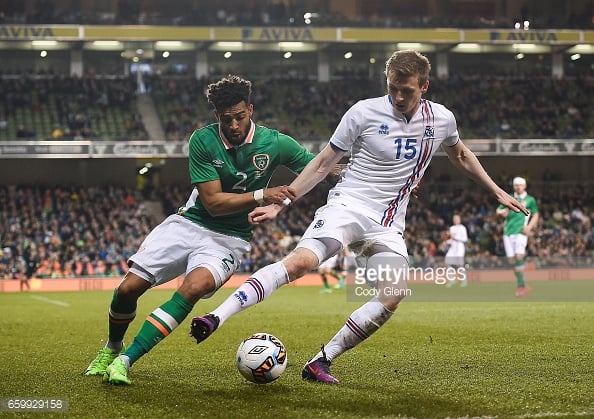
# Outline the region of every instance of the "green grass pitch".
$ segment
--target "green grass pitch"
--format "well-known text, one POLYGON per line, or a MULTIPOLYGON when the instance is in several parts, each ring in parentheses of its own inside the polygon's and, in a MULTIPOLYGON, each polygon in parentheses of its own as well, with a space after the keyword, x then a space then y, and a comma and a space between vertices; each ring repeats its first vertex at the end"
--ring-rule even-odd
MULTIPOLYGON (((0 370, 2 374, 0 398, 57 398, 69 400, 68 417, 118 418, 241 418, 268 417, 273 418, 448 417, 495 417, 499 418, 594 417, 594 306, 592 302, 543 302, 526 300, 507 302, 404 302, 390 321, 371 338, 334 361, 332 372, 342 381, 337 387, 301 381, 301 366, 328 340, 360 303, 348 302, 343 291, 321 296, 317 287, 285 287, 261 304, 235 316, 209 339, 198 346, 188 335, 189 319, 131 369, 132 386, 120 387, 103 384, 100 378, 81 375, 106 338, 107 309, 111 292, 0 294, 0 370), (287 347, 289 363, 284 375, 270 385, 248 384, 237 371, 234 356, 242 338, 259 330, 277 335, 287 347)), ((130 328, 125 342, 129 343, 146 315, 172 295, 168 290, 150 290, 139 300, 138 315, 130 328)), ((225 288, 209 300, 199 302, 191 315, 204 314, 232 292, 225 288)), ((44 417, 63 416, 57 413, 43 413, 44 417)))

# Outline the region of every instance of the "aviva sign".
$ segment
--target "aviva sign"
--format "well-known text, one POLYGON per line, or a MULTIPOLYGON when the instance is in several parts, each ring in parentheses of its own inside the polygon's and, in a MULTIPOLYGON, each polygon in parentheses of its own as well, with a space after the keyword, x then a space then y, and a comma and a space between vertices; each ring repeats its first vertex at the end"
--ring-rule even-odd
POLYGON ((0 38, 7 39, 27 39, 50 38, 54 38, 55 36, 54 32, 52 27, 44 26, 32 26, 26 25, 20 26, 4 25, 0 25, 0 38))
POLYGON ((552 31, 538 31, 530 30, 528 31, 494 31, 490 32, 490 40, 495 42, 499 41, 508 42, 524 42, 526 41, 536 43, 554 43, 559 41, 557 33, 552 31))
POLYGON ((315 40, 311 29, 308 28, 278 27, 264 28, 242 28, 241 35, 243 41, 247 41, 280 42, 289 42, 293 41, 310 42, 315 40))
POLYGON ((49 26, 35 25, 0 25, 0 39, 5 40, 21 40, 52 39, 65 39, 73 40, 80 39, 81 27, 74 25, 53 25, 49 26))

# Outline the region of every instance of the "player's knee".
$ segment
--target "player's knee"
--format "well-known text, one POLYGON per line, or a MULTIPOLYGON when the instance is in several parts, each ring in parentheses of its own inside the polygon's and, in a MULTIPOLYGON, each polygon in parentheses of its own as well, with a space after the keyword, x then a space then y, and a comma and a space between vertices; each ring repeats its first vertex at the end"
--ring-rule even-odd
POLYGON ((214 278, 210 275, 192 275, 188 274, 185 278, 178 291, 186 300, 194 305, 197 301, 215 290, 216 286, 214 278))
POLYGON ((136 301, 149 287, 150 289, 150 284, 140 278, 135 278, 132 280, 130 280, 128 274, 124 280, 120 283, 116 289, 116 294, 118 301, 131 303, 136 301))
POLYGON ((409 269, 408 260, 403 256, 399 254, 391 252, 380 252, 367 258, 365 266, 365 274, 368 285, 377 289, 378 298, 384 305, 387 309, 392 311, 396 309, 398 304, 409 294, 408 283, 409 269))
POLYGON ((318 260, 316 255, 308 249, 302 248, 297 248, 292 252, 283 260, 283 264, 287 272, 290 282, 297 279, 314 269, 318 265, 318 260))

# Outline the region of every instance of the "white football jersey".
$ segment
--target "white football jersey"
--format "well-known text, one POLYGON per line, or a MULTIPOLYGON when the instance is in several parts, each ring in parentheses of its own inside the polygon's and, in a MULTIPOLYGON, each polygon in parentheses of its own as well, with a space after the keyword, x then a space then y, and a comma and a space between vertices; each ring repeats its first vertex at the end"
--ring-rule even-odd
POLYGON ((448 257, 461 257, 465 256, 465 244, 468 239, 467 231, 466 227, 462 224, 459 224, 450 226, 449 231, 450 238, 449 241, 449 248, 446 255, 448 257))
POLYGON ((381 97, 373 98, 359 101, 345 113, 330 140, 332 145, 346 151, 351 150, 351 158, 340 182, 329 192, 328 201, 341 203, 357 210, 382 225, 388 227, 396 227, 399 231, 404 232, 406 210, 411 192, 421 179, 434 153, 443 142, 446 146, 454 146, 459 140, 455 117, 447 108, 440 104, 421 99, 419 109, 409 121, 391 105, 389 94, 381 97))

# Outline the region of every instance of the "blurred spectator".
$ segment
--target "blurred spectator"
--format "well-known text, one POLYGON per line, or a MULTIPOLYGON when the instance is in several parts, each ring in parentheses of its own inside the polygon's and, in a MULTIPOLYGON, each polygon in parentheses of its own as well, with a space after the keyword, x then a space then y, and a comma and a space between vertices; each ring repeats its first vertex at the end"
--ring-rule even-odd
MULTIPOLYGON (((127 268, 126 260, 136 250, 144 236, 160 221, 146 215, 141 196, 131 189, 111 186, 107 187, 77 188, 14 186, 0 189, 0 278, 7 279, 29 275, 46 278, 92 275, 121 276, 127 268)), ((495 216, 496 203, 487 196, 449 183, 428 182, 420 189, 419 196, 408 208, 406 240, 413 266, 433 266, 443 260, 443 235, 454 212, 461 214, 468 230, 466 262, 473 268, 507 268, 502 242, 502 226, 495 216), (448 201, 437 198, 448 192, 448 201)), ((591 226, 594 215, 594 195, 591 188, 548 183, 545 189, 532 188, 539 201, 541 220, 537 229, 530 239, 526 255, 539 266, 592 266, 594 253, 594 231, 591 226)), ((316 208, 325 202, 328 185, 320 185, 304 198, 298 201, 276 220, 256 227, 251 252, 245 256, 241 270, 249 273, 276 260, 293 248, 308 225, 316 208)), ((173 213, 186 199, 190 189, 168 184, 154 193, 162 200, 164 214, 173 213)))

